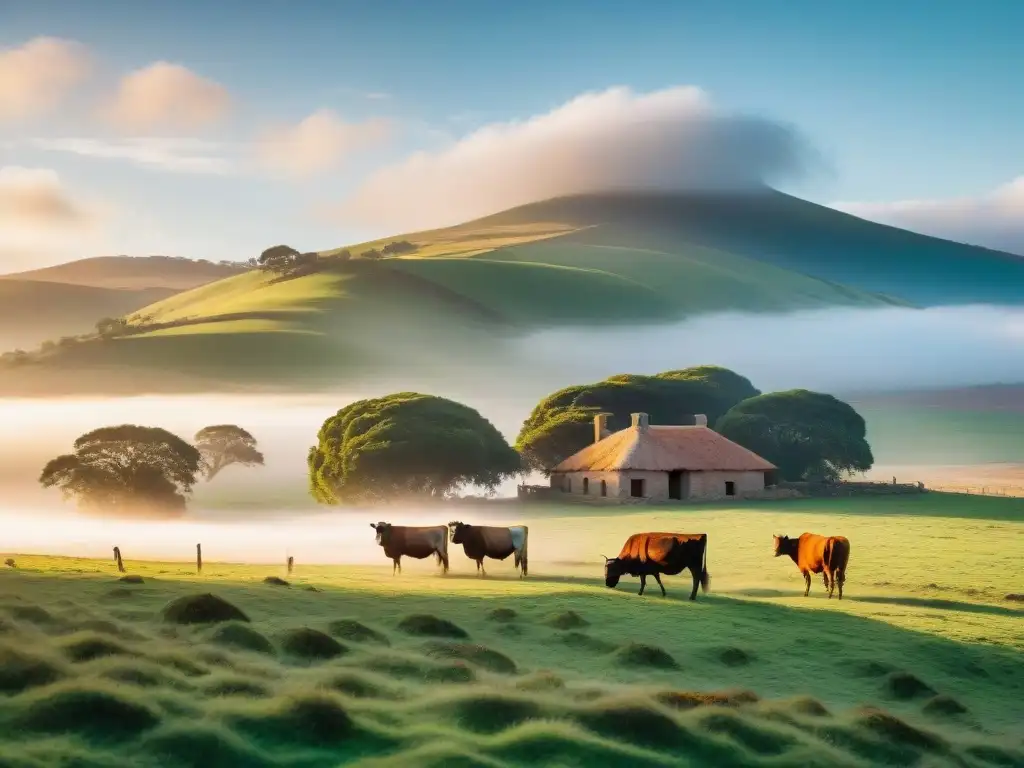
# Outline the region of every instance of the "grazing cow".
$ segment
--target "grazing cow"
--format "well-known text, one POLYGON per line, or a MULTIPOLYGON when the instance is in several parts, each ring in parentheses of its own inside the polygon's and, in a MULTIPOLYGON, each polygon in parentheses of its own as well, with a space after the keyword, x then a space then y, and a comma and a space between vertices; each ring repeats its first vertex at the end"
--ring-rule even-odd
POLYGON ((447 547, 447 529, 444 525, 419 527, 415 526, 397 526, 384 522, 369 525, 377 532, 376 541, 383 548, 386 555, 393 560, 393 576, 396 570, 401 573, 401 557, 407 556, 422 560, 433 554, 437 559, 438 564, 443 565, 443 572, 447 573, 449 566, 447 547))
POLYGON ((605 582, 607 587, 614 588, 623 574, 640 577, 641 586, 638 594, 643 595, 646 585, 646 576, 653 575, 665 597, 666 592, 659 575, 676 575, 689 568, 693 578, 693 586, 689 600, 695 600, 699 584, 706 593, 708 589, 709 577, 706 567, 707 533, 694 534, 651 532, 630 535, 616 558, 605 558, 605 582))
POLYGON ((514 565, 521 570, 520 579, 528 574, 528 527, 524 526, 501 527, 497 526, 478 526, 452 521, 449 525, 451 532, 451 543, 462 544, 466 556, 476 561, 478 573, 486 577, 483 563, 485 557, 504 561, 509 555, 515 554, 514 565))
POLYGON ((775 557, 788 554, 803 574, 806 586, 804 596, 808 595, 811 583, 811 574, 823 573, 824 584, 830 599, 838 583, 839 597, 841 601, 850 551, 850 544, 847 538, 840 536, 823 536, 806 532, 797 539, 777 535, 773 536, 775 557))

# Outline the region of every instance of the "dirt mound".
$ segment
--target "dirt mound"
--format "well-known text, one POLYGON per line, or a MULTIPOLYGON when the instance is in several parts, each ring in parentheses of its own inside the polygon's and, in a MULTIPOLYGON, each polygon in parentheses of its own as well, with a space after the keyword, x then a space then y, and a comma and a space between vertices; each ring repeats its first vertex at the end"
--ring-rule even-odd
POLYGON ((271 696, 271 691, 265 686, 248 679, 237 677, 226 677, 211 681, 202 688, 207 695, 214 697, 222 697, 235 696, 253 698, 266 698, 271 696))
POLYGON ((178 624, 213 623, 234 621, 249 622, 248 616, 235 606, 223 599, 211 593, 184 596, 176 599, 164 607, 162 614, 165 621, 178 624))
POLYGON ((454 698, 437 705, 438 709, 447 712, 462 728, 479 734, 492 734, 500 732, 525 721, 539 718, 544 714, 541 706, 533 700, 519 696, 499 693, 473 693, 475 694, 454 698))
POLYGON ((945 695, 936 695, 926 702, 922 708, 924 712, 931 715, 952 716, 967 714, 968 708, 952 697, 945 695))
POLYGON ((738 647, 731 646, 713 650, 713 656, 716 660, 725 665, 731 667, 737 667, 746 666, 753 662, 756 658, 754 653, 738 647))
POLYGON ((736 707, 756 703, 760 700, 757 694, 746 690, 715 692, 673 691, 657 693, 655 699, 662 704, 671 708, 681 710, 686 710, 709 706, 730 707, 736 707))
POLYGON ((209 768, 213 766, 230 766, 234 768, 270 768, 279 764, 251 747, 242 739, 228 730, 207 725, 191 723, 164 729, 146 736, 142 742, 142 751, 153 757, 157 765, 172 765, 184 768, 209 768))
POLYGON ((287 631, 281 641, 281 648, 288 655, 309 661, 320 661, 339 657, 349 652, 349 649, 325 633, 308 627, 304 627, 287 631))
POLYGON ((1005 595, 1005 600, 1013 602, 1024 602, 1024 594, 1012 593, 1005 595))
POLYGON ((331 622, 328 626, 328 632, 334 636, 352 642, 364 644, 373 644, 386 647, 390 646, 390 642, 384 634, 365 625, 358 621, 351 619, 341 619, 331 622))
POLYGON ((219 645, 235 649, 265 654, 274 654, 274 648, 271 642, 263 635, 246 624, 230 622, 217 626, 209 637, 210 641, 219 645))
POLYGON ((659 647, 640 643, 629 643, 618 650, 615 654, 616 661, 621 665, 633 667, 641 667, 663 669, 676 669, 680 667, 675 659, 667 652, 659 647))
POLYGON ((234 717, 237 728, 249 734, 254 741, 279 744, 293 744, 312 747, 335 748, 343 744, 354 747, 359 735, 359 730, 338 698, 327 694, 309 694, 274 702, 272 708, 260 715, 249 714, 234 717))
POLYGON ((590 625, 590 622, 574 611, 570 610, 553 615, 545 621, 547 625, 557 629, 565 630, 582 628, 590 625))
POLYGON ((426 655, 435 658, 456 659, 465 661, 492 672, 503 674, 516 674, 517 666, 513 660, 499 652, 481 645, 465 643, 434 642, 426 645, 425 650, 426 655))
POLYGON ((74 662, 80 663, 110 656, 131 656, 135 655, 134 651, 106 637, 90 633, 80 633, 64 644, 62 648, 64 655, 74 662))
POLYGON ((702 727, 710 733, 723 735, 756 754, 767 756, 779 756, 795 745, 796 739, 788 734, 752 723, 735 712, 720 711, 704 716, 701 720, 702 727))
POLYGON ((399 630, 411 635, 460 639, 464 639, 469 637, 468 633, 460 627, 447 620, 427 614, 416 614, 405 617, 398 625, 399 630))
POLYGON ((263 579, 263 583, 269 585, 287 587, 291 586, 289 582, 279 577, 273 576, 268 576, 263 579))
POLYGON ((589 730, 606 738, 613 738, 644 747, 659 749, 677 749, 685 745, 684 731, 676 721, 656 708, 640 703, 612 703, 601 706, 596 705, 576 716, 577 721, 589 730))
POLYGON ((855 721, 859 726, 879 737, 895 745, 902 746, 909 746, 916 749, 929 752, 942 753, 947 752, 949 748, 945 740, 936 735, 910 725, 894 715, 879 709, 869 707, 861 709, 855 721))
POLYGON ((518 619, 518 614, 515 610, 508 608, 497 608, 488 612, 487 617, 488 620, 501 623, 506 623, 514 621, 518 619))
POLYGON ((95 741, 120 741, 133 738, 157 725, 159 721, 159 715, 146 704, 117 692, 100 688, 68 687, 52 691, 46 696, 35 699, 18 712, 14 719, 17 727, 25 731, 56 734, 73 734, 86 737, 95 741))
POLYGON ((889 663, 870 660, 857 663, 852 667, 853 673, 859 677, 874 678, 884 677, 892 672, 896 669, 889 663))
POLYGON ((897 671, 888 675, 885 682, 886 691, 892 698, 900 700, 907 700, 925 696, 932 696, 937 693, 933 688, 909 672, 903 671, 897 671))
POLYGON ((44 659, 12 647, 0 646, 0 692, 12 694, 19 693, 27 689, 46 685, 64 678, 65 674, 54 664, 44 659))
POLYGON ((118 581, 129 584, 141 584, 145 581, 142 576, 135 574, 129 574, 119 578, 118 581))
POLYGON ((614 649, 614 645, 608 642, 579 631, 569 631, 559 633, 555 636, 559 642, 578 650, 599 653, 607 653, 614 649))

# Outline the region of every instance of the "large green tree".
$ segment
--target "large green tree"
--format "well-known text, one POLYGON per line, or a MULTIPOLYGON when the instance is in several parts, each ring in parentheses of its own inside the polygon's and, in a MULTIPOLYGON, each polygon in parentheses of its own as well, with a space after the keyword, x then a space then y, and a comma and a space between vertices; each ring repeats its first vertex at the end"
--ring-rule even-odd
POLYGON ((847 473, 869 470, 873 463, 873 456, 866 438, 866 426, 863 418, 848 404, 830 395, 800 389, 765 394, 743 401, 727 412, 715 425, 716 431, 762 456, 777 466, 782 479, 793 481, 806 480, 837 480, 847 473))
POLYGON ((439 397, 407 392, 354 402, 325 421, 318 434, 318 443, 309 449, 308 460, 311 493, 320 503, 373 502, 416 496, 442 497, 463 486, 476 485, 492 490, 504 479, 521 472, 520 458, 493 425, 475 410, 459 403, 439 397))
POLYGON ((131 513, 140 511, 179 512, 184 510, 187 496, 191 491, 203 463, 199 450, 174 434, 160 428, 131 425, 121 425, 97 429, 83 435, 74 442, 74 452, 56 457, 45 466, 39 480, 43 487, 58 487, 66 498, 76 498, 81 508, 95 511, 131 513))
POLYGON ((251 466, 264 464, 264 457, 257 447, 257 441, 248 431, 236 425, 212 425, 199 430, 195 436, 195 444, 203 459, 203 468, 207 481, 211 480, 222 470, 228 466, 235 464, 251 466))
POLYGON ((528 467, 546 473, 553 467, 593 441, 593 418, 600 413, 609 413, 609 428, 613 431, 628 426, 631 412, 647 412, 654 424, 679 424, 691 414, 706 414, 710 425, 737 403, 760 394, 748 379, 726 368, 705 365, 661 373, 653 376, 625 374, 616 375, 598 383, 568 387, 545 397, 533 410, 522 426, 516 445, 528 467))

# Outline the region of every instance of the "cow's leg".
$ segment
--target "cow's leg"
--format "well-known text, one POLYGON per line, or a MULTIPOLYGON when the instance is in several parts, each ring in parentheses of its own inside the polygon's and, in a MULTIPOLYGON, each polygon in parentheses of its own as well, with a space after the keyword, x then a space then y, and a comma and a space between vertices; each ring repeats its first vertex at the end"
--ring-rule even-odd
POLYGON ((667 595, 666 591, 660 577, 660 574, 654 573, 654 577, 658 584, 661 589, 663 597, 667 595))
POLYGON ((810 588, 811 582, 811 577, 809 571, 803 571, 803 574, 805 582, 805 588, 804 597, 808 596, 810 588))
POLYGON ((640 581, 641 585, 639 590, 638 595, 643 595, 646 585, 646 575, 640 574, 640 581))
POLYGON ((700 581, 701 571, 693 568, 691 568, 691 572, 693 579, 693 586, 689 600, 695 600, 700 585, 700 581))
POLYGON ((843 596, 843 585, 845 581, 845 570, 842 569, 838 571, 837 576, 838 589, 839 591, 838 599, 841 600, 843 596))
POLYGON ((486 573, 483 562, 483 561, 482 557, 478 562, 478 566, 482 577, 486 577, 486 573))
POLYGON ((822 572, 823 578, 824 587, 830 598, 831 598, 831 594, 832 584, 830 580, 831 573, 828 567, 824 567, 822 572))

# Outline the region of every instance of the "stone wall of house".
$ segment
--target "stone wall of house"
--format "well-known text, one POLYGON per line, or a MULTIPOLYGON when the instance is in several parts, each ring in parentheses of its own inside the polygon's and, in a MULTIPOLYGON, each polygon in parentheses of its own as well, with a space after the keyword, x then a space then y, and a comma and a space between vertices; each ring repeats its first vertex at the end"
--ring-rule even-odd
MULTIPOLYGON (((656 501, 669 501, 669 476, 666 472, 628 471, 624 472, 587 472, 553 473, 550 478, 551 488, 556 491, 567 492, 574 496, 602 497, 601 482, 605 482, 606 498, 619 499, 631 498, 631 480, 638 479, 644 481, 644 498, 656 501)), ((726 482, 734 482, 736 498, 758 496, 765 491, 764 472, 689 472, 689 499, 726 499, 726 482)))
POLYGON ((747 497, 763 492, 765 488, 765 475, 764 471, 750 472, 734 472, 713 471, 690 473, 690 498, 711 499, 718 499, 727 498, 726 489, 726 482, 734 482, 735 497, 747 497))

